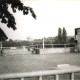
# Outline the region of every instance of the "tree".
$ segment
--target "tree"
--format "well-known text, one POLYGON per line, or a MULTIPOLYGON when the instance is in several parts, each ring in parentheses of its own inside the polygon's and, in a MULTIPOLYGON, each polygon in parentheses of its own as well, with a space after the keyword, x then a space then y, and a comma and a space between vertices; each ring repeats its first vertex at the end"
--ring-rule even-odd
POLYGON ((55 38, 54 36, 54 40, 53 44, 59 44, 58 36, 56 36, 55 38))
POLYGON ((58 30, 58 41, 60 45, 62 42, 62 31, 60 27, 58 30))
POLYGON ((0 29, 0 41, 4 41, 4 40, 8 39, 8 38, 1 28, 0 29))
POLYGON ((62 39, 62 43, 64 43, 65 44, 67 40, 67 33, 65 27, 63 27, 62 39))
POLYGON ((68 43, 75 43, 75 41, 74 37, 71 37, 68 41, 68 43))
POLYGON ((16 11, 17 8, 19 11, 23 11, 23 14, 26 15, 29 13, 29 10, 32 15, 34 19, 35 18, 36 20, 36 16, 32 8, 31 7, 27 7, 23 5, 23 2, 22 4, 20 0, 0 0, 0 15, 1 23, 2 23, 6 24, 8 28, 12 28, 14 31, 16 28, 16 24, 15 19, 13 15, 14 14, 11 14, 8 10, 9 4, 11 7, 13 12, 15 13, 16 11))
POLYGON ((8 38, 1 28, 0 29, 0 36, 1 48, 2 50, 2 41, 9 39, 8 38))

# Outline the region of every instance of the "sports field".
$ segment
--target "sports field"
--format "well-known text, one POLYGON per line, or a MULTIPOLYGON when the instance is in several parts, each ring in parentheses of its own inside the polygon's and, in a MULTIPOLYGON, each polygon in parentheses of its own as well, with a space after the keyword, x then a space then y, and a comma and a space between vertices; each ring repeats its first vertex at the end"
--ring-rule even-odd
POLYGON ((24 72, 38 71, 41 70, 53 70, 57 68, 55 67, 59 64, 69 64, 74 66, 77 65, 75 66, 80 66, 80 54, 78 53, 70 53, 62 54, 64 53, 60 54, 61 53, 57 54, 59 53, 53 54, 46 54, 44 55, 40 54, 42 55, 38 54, 39 55, 33 54, 35 55, 29 54, 17 54, 16 51, 15 52, 16 54, 14 55, 0 56, 0 74, 5 73, 9 73, 24 72))

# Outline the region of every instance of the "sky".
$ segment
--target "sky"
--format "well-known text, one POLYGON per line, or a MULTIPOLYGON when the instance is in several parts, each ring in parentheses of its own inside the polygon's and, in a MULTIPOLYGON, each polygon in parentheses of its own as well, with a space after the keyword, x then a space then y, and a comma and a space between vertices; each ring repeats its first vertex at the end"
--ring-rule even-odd
MULTIPOLYGON (((80 26, 80 1, 76 0, 77 1, 70 0, 66 1, 62 0, 21 0, 24 4, 24 5, 32 7, 37 16, 37 19, 36 20, 32 17, 30 13, 28 14, 30 15, 22 15, 24 14, 20 11, 18 11, 12 15, 14 15, 14 18, 15 16, 17 30, 13 31, 10 27, 10 29, 5 26, 7 25, 3 24, 0 23, 1 26, 0 26, 4 31, 8 37, 9 39, 18 40, 26 40, 28 36, 29 37, 33 39, 39 39, 45 37, 53 37, 58 35, 58 28, 64 29, 62 28, 65 27, 68 36, 74 36, 74 30, 75 28, 79 28, 80 26)), ((10 8, 9 10, 12 12, 10 8)))

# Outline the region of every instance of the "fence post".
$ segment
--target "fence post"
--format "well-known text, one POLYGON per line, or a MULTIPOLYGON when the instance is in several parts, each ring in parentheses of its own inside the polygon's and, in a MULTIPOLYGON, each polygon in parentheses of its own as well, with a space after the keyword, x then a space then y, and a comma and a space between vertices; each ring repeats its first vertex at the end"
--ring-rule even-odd
POLYGON ((59 80, 59 75, 57 73, 54 77, 54 80, 59 80))
POLYGON ((24 80, 24 78, 21 78, 21 80, 24 80))
POLYGON ((74 80, 74 73, 71 73, 70 76, 70 80, 74 80))
POLYGON ((42 80, 42 76, 39 76, 39 80, 42 80))

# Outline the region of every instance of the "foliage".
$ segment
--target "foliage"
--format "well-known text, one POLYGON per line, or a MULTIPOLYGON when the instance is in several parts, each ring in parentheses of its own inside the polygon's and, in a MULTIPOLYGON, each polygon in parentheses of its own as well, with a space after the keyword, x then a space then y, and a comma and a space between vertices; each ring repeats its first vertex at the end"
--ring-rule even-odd
POLYGON ((65 44, 67 41, 66 42, 67 38, 67 33, 65 27, 63 27, 63 31, 60 27, 58 30, 58 43, 61 44, 65 44))
POLYGON ((56 36, 55 38, 54 36, 54 40, 53 44, 59 44, 58 36, 56 36))
POLYGON ((8 39, 8 38, 1 28, 0 29, 0 33, 1 37, 0 35, 0 41, 2 41, 3 39, 3 41, 7 39, 8 39))
POLYGON ((59 44, 62 43, 62 31, 60 27, 58 30, 58 40, 59 44))
POLYGON ((3 46, 6 47, 12 47, 23 46, 27 46, 31 45, 31 42, 27 41, 15 40, 14 41, 11 39, 8 41, 3 41, 3 46))
POLYGON ((63 27, 62 39, 62 43, 64 43, 65 44, 67 39, 67 35, 65 27, 63 27))
MULTIPOLYGON (((36 39, 32 41, 18 40, 14 40, 10 39, 9 41, 4 41, 3 44, 4 47, 11 47, 24 46, 35 45, 39 44, 38 47, 42 47, 42 39, 36 39), (32 43, 33 43, 33 44, 32 45, 32 43)), ((49 38, 45 38, 45 44, 54 44, 59 44, 58 37, 59 36, 54 36, 56 37, 49 38), (52 42, 53 43, 51 43, 51 42, 52 42)), ((70 44, 66 46, 68 46, 68 47, 72 46, 73 47, 75 42, 75 38, 74 40, 73 36, 67 36, 66 43, 66 44, 70 44)), ((44 46, 47 47, 53 47, 51 45, 46 45, 48 46, 44 46)), ((64 47, 60 45, 61 46, 56 46, 56 45, 54 47, 64 47)))
POLYGON ((69 39, 68 42, 69 43, 75 43, 75 39, 73 37, 69 39))
POLYGON ((16 10, 17 8, 19 11, 23 11, 23 14, 26 15, 29 13, 29 10, 32 15, 34 19, 35 18, 36 20, 36 16, 32 8, 31 7, 27 7, 23 5, 23 2, 22 4, 20 0, 0 0, 0 15, 1 23, 2 23, 6 24, 8 28, 12 28, 14 31, 16 28, 16 24, 15 19, 13 15, 13 14, 10 13, 8 9, 9 5, 11 5, 12 10, 15 14, 16 10))

